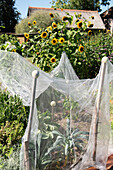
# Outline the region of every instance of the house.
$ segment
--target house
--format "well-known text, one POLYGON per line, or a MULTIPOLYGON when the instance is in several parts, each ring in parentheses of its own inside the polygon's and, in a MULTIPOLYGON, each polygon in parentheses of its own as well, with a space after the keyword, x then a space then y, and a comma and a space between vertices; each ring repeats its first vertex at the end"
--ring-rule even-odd
POLYGON ((100 14, 101 17, 105 25, 106 29, 110 30, 112 34, 113 32, 113 7, 110 7, 109 9, 100 14))
MULTIPOLYGON (((76 20, 75 14, 74 13, 78 14, 77 15, 81 13, 82 19, 83 17, 87 20, 90 21, 93 25, 93 27, 88 29, 98 30, 102 30, 105 29, 104 23, 103 22, 98 12, 98 11, 81 10, 69 9, 62 9, 64 10, 59 9, 49 8, 33 7, 29 7, 28 9, 28 13, 27 15, 28 17, 32 15, 32 13, 34 13, 36 11, 45 10, 43 11, 48 11, 50 13, 58 13, 61 18, 64 16, 66 16, 66 12, 67 12, 71 15, 72 15, 74 20, 76 20), (92 17, 93 15, 93 19, 92 17)), ((75 22, 72 22, 74 23, 70 26, 69 24, 67 27, 71 27, 76 28, 75 22)))

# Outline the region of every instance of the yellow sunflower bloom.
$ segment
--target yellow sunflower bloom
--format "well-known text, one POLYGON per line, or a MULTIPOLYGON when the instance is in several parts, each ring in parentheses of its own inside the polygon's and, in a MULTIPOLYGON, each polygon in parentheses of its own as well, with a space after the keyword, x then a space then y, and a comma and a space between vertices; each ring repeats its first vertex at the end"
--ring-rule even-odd
POLYGON ((24 33, 25 38, 29 39, 27 38, 29 38, 29 34, 28 33, 24 33))
POLYGON ((92 31, 90 29, 88 32, 88 36, 91 36, 92 35, 92 31))
POLYGON ((56 60, 53 56, 50 60, 52 63, 56 62, 56 60))
POLYGON ((62 19, 64 21, 68 20, 68 17, 67 16, 63 16, 62 19))
POLYGON ((64 43, 65 40, 62 36, 59 40, 59 41, 61 44, 64 43))
POLYGON ((16 49, 12 49, 12 52, 16 52, 16 49))
POLYGON ((37 22, 34 20, 33 23, 33 25, 36 25, 37 22))
POLYGON ((54 21, 52 24, 53 28, 57 28, 57 25, 54 21))
POLYGON ((54 18, 54 15, 51 13, 48 14, 53 18, 54 18))
POLYGON ((32 23, 28 22, 28 26, 31 26, 31 24, 32 23))
POLYGON ((93 27, 94 24, 88 24, 88 27, 93 27))
POLYGON ((79 47, 79 52, 81 52, 81 54, 84 50, 84 48, 81 44, 79 47))
POLYGON ((94 19, 94 16, 91 16, 92 19, 94 19))
POLYGON ((79 22, 79 18, 78 20, 77 18, 75 22, 79 22))
POLYGON ((48 27, 47 28, 48 33, 50 31, 52 31, 52 27, 50 26, 48 27))
POLYGON ((80 28, 82 27, 82 21, 81 21, 77 23, 77 27, 80 28))
POLYGON ((43 32, 41 35, 41 38, 46 38, 47 36, 47 32, 43 32))
POLYGON ((83 15, 80 13, 79 12, 78 17, 81 17, 83 15))
POLYGON ((54 46, 55 45, 57 44, 57 39, 55 38, 53 38, 51 42, 54 46))
POLYGON ((63 8, 61 8, 61 11, 63 11, 63 8))
POLYGON ((88 22, 88 27, 93 27, 93 23, 92 25, 91 21, 88 22))

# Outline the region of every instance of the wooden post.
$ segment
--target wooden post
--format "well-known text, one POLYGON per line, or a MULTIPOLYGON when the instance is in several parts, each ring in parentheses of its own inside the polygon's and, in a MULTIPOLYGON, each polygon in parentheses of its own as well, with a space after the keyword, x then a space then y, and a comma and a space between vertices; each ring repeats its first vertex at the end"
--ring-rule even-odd
POLYGON ((36 85, 36 81, 39 75, 39 72, 36 70, 35 69, 32 73, 33 81, 33 86, 32 90, 31 103, 30 111, 28 124, 27 135, 26 141, 24 141, 24 162, 25 170, 30 170, 30 166, 29 155, 29 142, 31 129, 33 116, 34 106, 35 97, 36 85))
POLYGON ((102 65, 100 79, 98 91, 96 105, 96 110, 94 120, 94 135, 95 133, 94 140, 94 149, 93 156, 93 160, 96 161, 96 156, 97 142, 98 128, 99 118, 99 114, 101 99, 102 93, 104 80, 106 65, 108 57, 107 59, 107 57, 103 57, 102 60, 102 65))
POLYGON ((30 170, 29 160, 29 156, 28 145, 28 141, 24 141, 24 162, 25 170, 30 170))

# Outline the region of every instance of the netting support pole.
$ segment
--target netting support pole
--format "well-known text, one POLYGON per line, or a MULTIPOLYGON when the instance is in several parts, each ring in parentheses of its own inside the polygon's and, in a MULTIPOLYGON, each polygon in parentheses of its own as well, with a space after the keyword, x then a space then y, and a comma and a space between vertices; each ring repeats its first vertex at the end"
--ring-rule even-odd
POLYGON ((106 65, 108 57, 107 59, 107 57, 103 57, 102 60, 102 64, 100 78, 98 91, 96 105, 96 109, 94 119, 94 136, 95 134, 94 139, 94 149, 93 156, 93 160, 96 161, 96 157, 97 143, 98 128, 99 118, 99 114, 101 99, 102 93, 104 80, 106 65))
POLYGON ((36 85, 37 79, 39 75, 39 72, 36 70, 35 69, 32 73, 33 81, 32 93, 31 100, 31 104, 29 118, 28 122, 27 137, 25 142, 24 140, 24 162, 25 170, 30 170, 30 166, 29 155, 29 142, 31 130, 33 115, 34 107, 35 97, 36 85))

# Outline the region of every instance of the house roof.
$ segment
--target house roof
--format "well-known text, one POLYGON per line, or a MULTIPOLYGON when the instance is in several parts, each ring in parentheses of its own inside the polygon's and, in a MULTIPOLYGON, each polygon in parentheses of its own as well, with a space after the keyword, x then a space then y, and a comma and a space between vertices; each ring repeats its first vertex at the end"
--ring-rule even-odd
MULTIPOLYGON (((105 29, 104 23, 103 22, 98 12, 98 11, 81 10, 69 9, 63 9, 63 11, 60 10, 62 9, 56 9, 56 10, 53 8, 48 8, 34 7, 30 7, 28 8, 28 12, 27 16, 31 16, 32 13, 36 11, 43 10, 53 13, 58 13, 61 18, 64 16, 66 16, 66 12, 67 12, 71 15, 73 16, 73 20, 76 20, 75 13, 74 15, 75 11, 77 15, 78 14, 81 13, 82 14, 82 18, 84 17, 86 20, 91 21, 91 22, 93 25, 92 29, 105 29), (91 16, 94 16, 94 19, 91 18, 91 16)), ((71 26, 69 24, 68 27, 72 27, 75 28, 76 26, 74 22, 73 23, 71 26)))
POLYGON ((111 7, 107 10, 100 14, 101 17, 104 18, 113 18, 113 6, 111 7))

